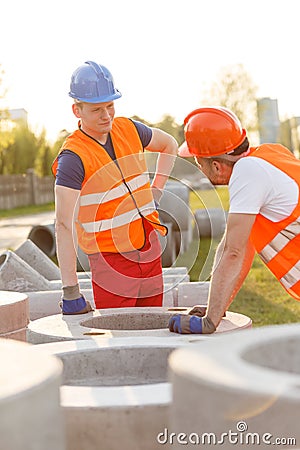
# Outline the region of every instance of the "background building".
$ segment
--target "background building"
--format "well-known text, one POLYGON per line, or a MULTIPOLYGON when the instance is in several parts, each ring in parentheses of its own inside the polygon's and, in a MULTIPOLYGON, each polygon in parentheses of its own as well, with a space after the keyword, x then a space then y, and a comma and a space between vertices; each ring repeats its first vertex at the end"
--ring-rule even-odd
POLYGON ((278 104, 277 99, 273 99, 266 97, 257 100, 257 110, 259 129, 259 135, 260 143, 277 143, 280 139, 280 132, 281 126, 279 118, 278 108, 278 104))
POLYGON ((10 120, 14 121, 15 122, 19 122, 21 121, 26 123, 27 124, 28 113, 27 112, 24 108, 18 108, 16 109, 11 109, 8 111, 10 120))

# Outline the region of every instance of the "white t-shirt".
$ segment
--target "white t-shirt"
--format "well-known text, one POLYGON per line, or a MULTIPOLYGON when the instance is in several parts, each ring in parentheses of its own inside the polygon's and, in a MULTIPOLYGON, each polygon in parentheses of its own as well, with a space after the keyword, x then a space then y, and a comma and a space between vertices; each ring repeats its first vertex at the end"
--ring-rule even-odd
POLYGON ((252 156, 239 159, 234 166, 229 184, 230 206, 229 213, 261 214, 273 222, 279 221, 289 216, 294 209, 298 202, 299 190, 297 183, 291 178, 283 172, 263 159, 252 156))

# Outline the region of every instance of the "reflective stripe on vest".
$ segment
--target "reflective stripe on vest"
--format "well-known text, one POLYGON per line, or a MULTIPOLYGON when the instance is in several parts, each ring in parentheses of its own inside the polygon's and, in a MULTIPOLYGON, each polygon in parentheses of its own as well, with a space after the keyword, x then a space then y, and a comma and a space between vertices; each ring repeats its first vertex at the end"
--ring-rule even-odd
POLYGON ((125 213, 116 216, 110 219, 103 219, 103 220, 86 223, 81 223, 84 230, 89 233, 93 233, 103 231, 112 230, 127 224, 141 219, 141 215, 138 213, 141 212, 145 216, 155 211, 155 206, 153 202, 150 203, 139 208, 139 212, 137 209, 131 210, 125 213))
MULTIPOLYGON (((296 221, 288 225, 285 229, 280 232, 273 238, 271 242, 264 247, 259 254, 262 259, 267 265, 282 252, 284 252, 284 248, 291 242, 295 239, 299 239, 300 233, 300 216, 296 221)), ((297 283, 300 279, 300 263, 298 260, 279 280, 283 285, 287 289, 289 289, 297 283)))
MULTIPOLYGON (((104 203, 121 197, 128 193, 128 190, 124 184, 122 184, 108 191, 95 193, 91 194, 82 195, 80 198, 80 206, 87 206, 95 204, 99 205, 100 203, 104 203)), ((131 192, 132 192, 145 185, 149 182, 149 178, 147 174, 142 174, 127 182, 127 186, 128 186, 131 192)))
POLYGON ((300 262, 298 262, 290 271, 285 274, 285 276, 280 279, 280 281, 286 289, 291 289, 295 284, 299 282, 300 278, 300 262))
MULTIPOLYGON (((298 202, 291 214, 284 219, 278 222, 273 222, 260 214, 257 214, 255 222, 252 229, 250 238, 258 254, 278 280, 291 296, 300 301, 300 196, 298 196, 298 202)), ((249 156, 260 158, 266 161, 280 170, 296 182, 300 192, 300 161, 286 148, 279 144, 263 144, 255 148, 251 149, 249 156)))

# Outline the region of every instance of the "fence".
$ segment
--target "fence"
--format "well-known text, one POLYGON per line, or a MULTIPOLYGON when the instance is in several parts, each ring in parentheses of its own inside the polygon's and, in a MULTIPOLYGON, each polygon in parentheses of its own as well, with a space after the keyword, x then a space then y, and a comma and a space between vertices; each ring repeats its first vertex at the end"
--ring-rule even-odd
POLYGON ((21 206, 46 204, 44 203, 54 202, 54 178, 51 176, 40 178, 35 174, 33 169, 28 169, 26 174, 6 175, 0 175, 0 209, 4 209, 6 210, 21 206))

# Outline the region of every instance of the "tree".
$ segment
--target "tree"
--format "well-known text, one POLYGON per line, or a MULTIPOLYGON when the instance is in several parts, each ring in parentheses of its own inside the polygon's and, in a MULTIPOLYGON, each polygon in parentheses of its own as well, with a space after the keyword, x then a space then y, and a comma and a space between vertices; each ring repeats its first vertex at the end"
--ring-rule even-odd
POLYGON ((140 117, 136 115, 132 116, 131 115, 131 119, 137 121, 138 121, 148 126, 152 127, 153 125, 153 124, 140 117))
POLYGON ((52 153, 53 159, 56 157, 63 143, 70 133, 66 129, 62 129, 59 133, 57 139, 53 145, 52 149, 52 153))
POLYGON ((181 125, 177 124, 173 116, 166 114, 162 117, 162 120, 156 123, 151 123, 143 119, 138 116, 132 116, 131 119, 141 122, 150 127, 153 127, 158 128, 168 133, 174 137, 180 145, 184 140, 184 136, 183 125, 181 125))
POLYGON ((39 150, 39 141, 33 132, 28 127, 27 123, 21 122, 16 124, 16 126, 11 130, 12 142, 6 148, 3 157, 3 169, 2 173, 14 174, 26 172, 27 169, 34 167, 35 160, 39 150))
POLYGON ((173 136, 177 141, 180 145, 184 140, 184 132, 183 125, 180 125, 176 123, 174 118, 170 115, 166 114, 167 115, 164 115, 161 121, 153 125, 158 128, 159 128, 173 136))
POLYGON ((257 111, 256 106, 256 96, 257 88, 248 72, 245 69, 242 64, 224 66, 220 71, 215 82, 213 82, 210 89, 202 103, 205 103, 210 106, 215 105, 226 107, 233 111, 241 121, 243 127, 247 129, 248 132, 257 131, 258 127, 257 111))
MULTIPOLYGON (((0 174, 3 173, 4 167, 4 154, 8 146, 8 145, 12 144, 13 140, 10 130, 8 126, 9 113, 8 113, 7 109, 1 108, 0 111, 0 174)), ((6 90, 3 86, 3 78, 4 72, 0 64, 0 100, 4 99, 6 94, 6 90)))
MULTIPOLYGON (((182 124, 177 124, 174 117, 170 115, 165 114, 160 122, 154 123, 150 123, 141 118, 137 116, 133 116, 132 119, 143 123, 151 127, 154 127, 162 130, 170 134, 175 138, 179 145, 184 141, 184 128, 182 124)), ((190 173, 191 166, 181 158, 176 158, 173 170, 172 171, 171 176, 176 179, 180 179, 190 173)), ((157 158, 157 154, 146 152, 146 160, 149 172, 154 173, 156 165, 157 158)), ((194 158, 189 158, 189 162, 195 165, 194 158)))
POLYGON ((41 177, 46 176, 51 174, 51 167, 53 160, 53 154, 51 148, 46 140, 46 132, 47 131, 43 130, 37 140, 38 151, 35 159, 34 166, 35 172, 41 177))

